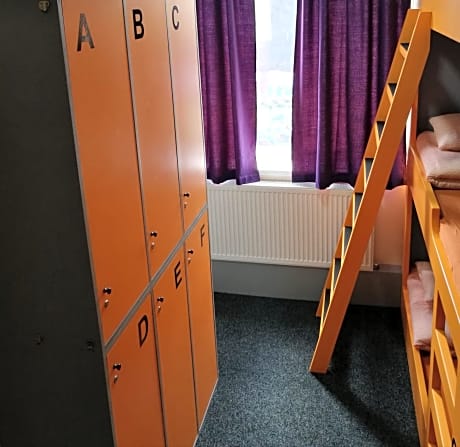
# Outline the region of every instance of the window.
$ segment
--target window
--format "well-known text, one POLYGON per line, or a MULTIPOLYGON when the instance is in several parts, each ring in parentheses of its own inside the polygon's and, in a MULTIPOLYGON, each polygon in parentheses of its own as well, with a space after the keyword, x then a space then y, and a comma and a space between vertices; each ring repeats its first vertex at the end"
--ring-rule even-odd
POLYGON ((255 0, 256 28, 256 46, 257 50, 256 61, 257 91, 257 147, 256 152, 258 167, 262 178, 283 179, 290 179, 292 170, 291 153, 292 107, 292 93, 296 8, 297 0, 255 0))

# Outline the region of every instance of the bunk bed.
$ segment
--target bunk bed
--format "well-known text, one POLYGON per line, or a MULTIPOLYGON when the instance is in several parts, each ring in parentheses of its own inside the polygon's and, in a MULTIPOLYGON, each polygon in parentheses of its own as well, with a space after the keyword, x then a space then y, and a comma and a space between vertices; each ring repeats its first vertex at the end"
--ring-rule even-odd
POLYGON ((422 0, 420 8, 432 12, 432 30, 430 54, 420 86, 417 102, 413 109, 410 142, 408 151, 406 178, 408 187, 402 293, 402 313, 406 347, 419 436, 421 446, 460 447, 460 368, 458 360, 460 353, 460 171, 456 176, 451 173, 455 157, 460 161, 459 147, 442 147, 441 139, 444 134, 439 123, 444 124, 446 118, 454 118, 453 113, 460 113, 460 32, 457 27, 460 16, 460 2, 451 0, 422 0), (439 172, 439 162, 430 163, 432 155, 436 152, 447 161, 449 178, 439 172))

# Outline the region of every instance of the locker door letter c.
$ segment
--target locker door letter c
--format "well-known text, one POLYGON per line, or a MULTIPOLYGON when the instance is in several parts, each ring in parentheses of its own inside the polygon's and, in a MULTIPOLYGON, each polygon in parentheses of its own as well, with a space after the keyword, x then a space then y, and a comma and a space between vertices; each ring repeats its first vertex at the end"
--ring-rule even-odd
POLYGON ((141 348, 146 339, 148 334, 148 319, 146 315, 145 315, 139 320, 138 325, 139 345, 141 348))
POLYGON ((174 5, 172 9, 172 21, 174 29, 177 30, 179 29, 180 23, 177 19, 177 14, 179 13, 179 9, 177 5, 174 5))
POLYGON ((89 26, 86 17, 85 13, 80 13, 79 24, 78 39, 77 48, 77 52, 80 52, 82 48, 82 43, 88 43, 91 49, 95 48, 94 42, 92 38, 89 26))

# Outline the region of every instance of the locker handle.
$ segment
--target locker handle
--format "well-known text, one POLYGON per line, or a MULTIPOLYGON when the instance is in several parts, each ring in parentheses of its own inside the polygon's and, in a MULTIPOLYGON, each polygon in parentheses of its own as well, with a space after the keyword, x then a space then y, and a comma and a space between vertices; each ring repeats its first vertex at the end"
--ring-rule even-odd
POLYGON ((120 371, 122 367, 122 364, 120 363, 114 363, 112 368, 114 369, 112 370, 116 370, 120 371))
POLYGON ((157 298, 157 301, 160 302, 164 302, 165 298, 161 296, 157 298))
POLYGON ((190 192, 186 192, 182 194, 184 195, 182 196, 189 198, 191 196, 190 192))
POLYGON ((103 294, 111 295, 110 294, 112 293, 112 289, 110 287, 107 287, 103 288, 103 292, 102 290, 103 294))
POLYGON ((152 231, 151 233, 150 231, 150 236, 152 237, 156 237, 158 236, 158 232, 156 231, 152 231))

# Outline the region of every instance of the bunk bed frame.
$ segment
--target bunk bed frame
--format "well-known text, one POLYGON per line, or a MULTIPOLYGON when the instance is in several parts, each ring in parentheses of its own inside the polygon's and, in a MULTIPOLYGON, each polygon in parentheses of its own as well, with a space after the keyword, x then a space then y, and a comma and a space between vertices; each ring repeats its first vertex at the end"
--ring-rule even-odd
MULTIPOLYGON (((439 113, 460 112, 460 98, 452 98, 452 103, 443 96, 441 105, 434 92, 425 94, 422 81, 417 102, 413 109, 410 142, 407 163, 407 179, 408 190, 406 212, 404 256, 403 260, 402 315, 410 375, 420 443, 421 446, 460 446, 460 367, 457 362, 460 352, 460 287, 455 283, 447 253, 440 236, 440 226, 442 211, 434 189, 425 176, 424 168, 416 148, 416 137, 418 132, 427 129, 427 117, 439 113), (429 352, 424 352, 414 347, 414 335, 412 325, 412 318, 406 281, 417 249, 414 234, 417 230, 421 235, 423 250, 431 265, 435 281, 431 348, 429 352), (448 345, 445 329, 446 321, 449 328, 453 344, 448 345)), ((458 28, 458 18, 460 18, 460 2, 453 0, 422 0, 421 9, 432 12, 432 31, 460 43, 460 32, 458 28)), ((460 90, 460 67, 457 90, 460 90)), ((456 54, 460 55, 460 44, 456 54)), ((460 189, 458 193, 460 208, 460 189)))

